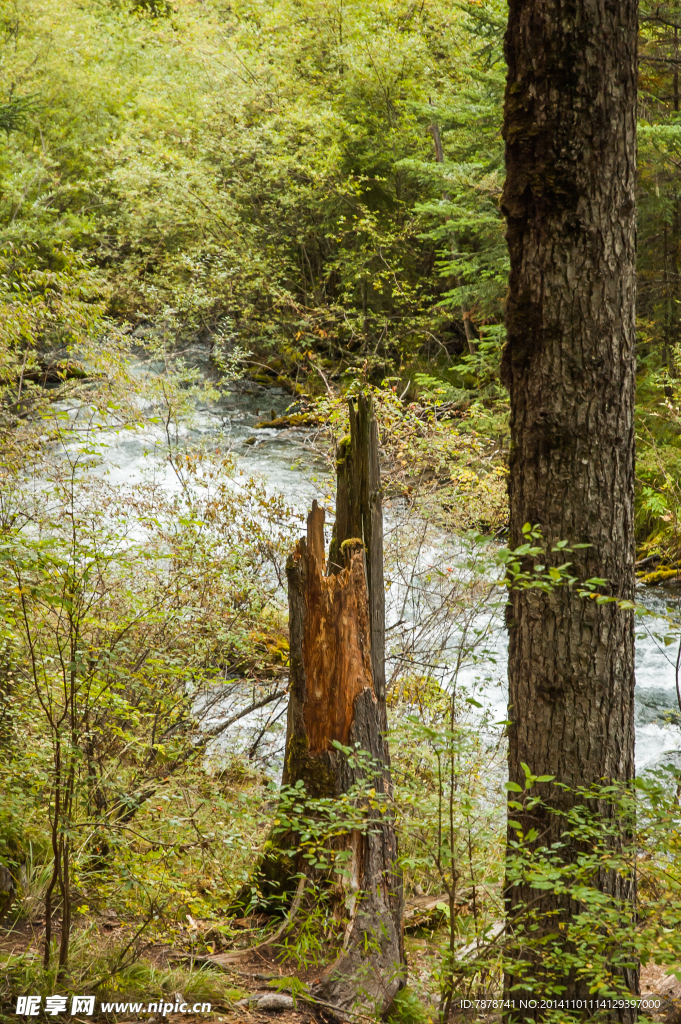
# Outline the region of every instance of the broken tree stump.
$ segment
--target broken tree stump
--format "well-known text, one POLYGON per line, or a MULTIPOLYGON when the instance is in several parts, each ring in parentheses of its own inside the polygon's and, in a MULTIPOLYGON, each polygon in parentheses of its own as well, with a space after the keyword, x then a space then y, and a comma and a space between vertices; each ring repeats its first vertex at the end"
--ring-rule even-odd
POLYGON ((354 539, 361 539, 364 545, 366 578, 369 606, 371 662, 374 689, 381 708, 383 730, 388 729, 385 696, 385 604, 382 503, 379 460, 378 429, 370 399, 361 394, 356 410, 353 402, 349 402, 350 434, 340 442, 336 460, 337 480, 336 518, 329 552, 328 574, 339 572, 344 564, 342 549, 354 539))
MULTIPOLYGON (((356 407, 350 402, 350 436, 341 442, 337 455, 337 513, 327 562, 324 535, 325 511, 314 501, 307 520, 307 532, 288 559, 290 663, 287 733, 282 785, 291 786, 302 781, 312 814, 315 799, 339 797, 369 777, 379 799, 392 793, 388 747, 385 690, 385 596, 383 574, 383 532, 377 427, 370 400, 361 396, 356 407), (372 765, 345 753, 338 745, 368 755, 372 765)), ((368 829, 351 829, 333 839, 334 850, 349 855, 342 874, 317 874, 317 880, 330 885, 337 907, 348 915, 341 955, 309 986, 310 998, 337 1018, 352 1010, 381 1015, 389 1008, 405 976, 403 937, 404 902, 401 873, 397 864, 397 842, 390 814, 377 812, 368 829)), ((234 907, 252 906, 256 891, 259 904, 271 909, 294 897, 289 922, 300 901, 304 880, 315 874, 296 848, 297 839, 293 831, 273 830, 255 874, 235 898, 234 907)), ((211 958, 212 963, 232 961, 238 952, 211 958)))
MULTIPOLYGON (((288 561, 290 644, 290 690, 283 784, 303 781, 309 797, 339 796, 360 780, 361 771, 334 743, 368 752, 379 769, 372 783, 378 792, 391 793, 391 780, 386 734, 387 724, 384 657, 385 607, 383 576, 383 537, 377 428, 370 401, 361 396, 357 409, 350 405, 351 434, 340 446, 337 463, 338 475, 337 514, 327 566, 324 538, 325 512, 314 502, 307 521, 307 537, 301 539, 288 561)), ((386 814, 364 834, 356 830, 339 839, 350 854, 347 875, 338 883, 349 915, 341 955, 309 988, 313 998, 342 1010, 363 1009, 372 1013, 385 1013, 404 980, 403 926, 404 905, 401 874, 397 866, 397 843, 392 821, 386 814)))

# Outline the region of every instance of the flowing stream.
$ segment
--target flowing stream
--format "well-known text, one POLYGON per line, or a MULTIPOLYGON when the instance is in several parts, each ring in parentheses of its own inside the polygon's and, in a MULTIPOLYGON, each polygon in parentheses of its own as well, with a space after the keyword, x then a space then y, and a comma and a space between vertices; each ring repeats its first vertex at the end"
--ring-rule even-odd
MULTIPOLYGON (((283 390, 243 382, 215 405, 199 407, 188 435, 195 439, 226 435, 241 469, 264 477, 268 490, 282 492, 300 516, 301 533, 310 501, 332 486, 326 470, 304 445, 302 431, 254 428, 256 422, 283 414, 291 399, 283 390)), ((681 718, 676 697, 675 665, 677 646, 666 647, 661 635, 666 631, 661 616, 669 606, 678 606, 678 598, 639 587, 638 600, 656 615, 637 619, 636 664, 636 764, 639 772, 667 763, 681 767, 681 718)), ((285 726, 285 698, 240 720, 209 747, 209 756, 219 763, 232 752, 248 750, 259 735, 257 762, 273 778, 280 772, 285 726)), ((488 630, 483 648, 487 657, 464 665, 458 675, 457 685, 467 685, 495 721, 506 717, 505 659, 506 639, 498 614, 490 616, 481 628, 488 630)), ((446 571, 456 573, 463 557, 459 540, 440 536, 423 541, 417 553, 422 604, 411 602, 407 613, 399 585, 388 595, 387 628, 414 618, 433 608, 423 580, 430 580, 432 567, 446 564, 446 571)), ((146 465, 148 444, 144 437, 128 435, 112 444, 106 459, 109 482, 129 483, 142 476, 146 465)), ((242 693, 214 702, 204 722, 209 729, 228 719, 242 700, 252 701, 242 693)), ((456 629, 443 642, 440 629, 438 672, 446 686, 448 652, 456 649, 456 629)), ((399 526, 400 508, 386 508, 386 531, 399 526)), ((161 470, 163 486, 178 487, 171 468, 161 470)), ((411 625, 415 631, 419 624, 413 620, 411 625)))

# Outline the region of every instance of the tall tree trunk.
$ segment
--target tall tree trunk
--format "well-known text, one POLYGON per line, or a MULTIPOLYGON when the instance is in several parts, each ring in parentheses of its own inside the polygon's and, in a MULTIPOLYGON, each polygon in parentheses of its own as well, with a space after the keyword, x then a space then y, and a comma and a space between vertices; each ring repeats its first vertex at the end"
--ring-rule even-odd
MULTIPOLYGON (((508 69, 504 118, 507 176, 503 199, 511 267, 507 314, 508 339, 501 370, 511 395, 510 535, 512 544, 521 544, 523 523, 539 524, 549 545, 562 539, 591 545, 572 556, 576 577, 606 577, 610 594, 629 600, 634 594, 634 575, 635 195, 637 0, 510 0, 505 47, 508 69)), ((573 788, 604 780, 631 780, 634 774, 634 638, 632 613, 582 600, 567 586, 547 595, 534 590, 513 592, 509 607, 509 777, 523 783, 522 761, 536 774, 547 773, 573 788)), ((550 927, 569 919, 575 908, 566 901, 546 895, 537 906, 556 913, 550 927)), ((558 821, 550 816, 539 822, 543 845, 557 838, 558 821)), ((513 890, 513 903, 538 897, 529 887, 513 890)), ((566 998, 583 995, 583 986, 568 977, 566 998)), ((623 883, 605 873, 600 885, 608 891, 623 883)), ((555 788, 543 784, 539 795, 556 802, 555 788)), ((638 978, 633 970, 625 980, 636 991, 638 978)), ((511 975, 506 980, 507 994, 517 980, 511 975)))
MULTIPOLYGON (((300 540, 288 563, 290 642, 290 694, 283 784, 304 780, 307 794, 313 797, 339 796, 358 782, 362 772, 333 743, 368 752, 379 769, 372 783, 378 792, 391 793, 391 782, 386 732, 384 633, 383 541, 377 429, 369 401, 360 398, 358 412, 351 406, 351 435, 339 451, 337 514, 327 571, 324 540, 324 511, 314 502, 307 523, 307 537, 300 540)), ((340 958, 311 984, 311 995, 336 1007, 383 1014, 403 982, 403 884, 397 865, 397 843, 392 822, 386 815, 365 836, 357 830, 339 840, 350 854, 347 880, 341 883, 349 920, 340 958)))

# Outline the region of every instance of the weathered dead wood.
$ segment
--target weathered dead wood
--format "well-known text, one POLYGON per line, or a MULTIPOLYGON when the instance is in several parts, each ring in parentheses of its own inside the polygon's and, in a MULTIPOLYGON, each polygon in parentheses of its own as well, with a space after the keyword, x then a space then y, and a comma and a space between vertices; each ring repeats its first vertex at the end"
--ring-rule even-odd
MULTIPOLYGON (((290 641, 290 690, 284 784, 303 780, 311 797, 340 795, 360 780, 361 771, 333 743, 368 752, 380 769, 373 783, 379 793, 390 793, 391 783, 386 735, 385 670, 385 600, 383 576, 383 534, 377 427, 369 399, 360 397, 357 410, 350 404, 351 435, 340 446, 338 461, 337 518, 325 573, 324 512, 314 501, 307 523, 307 532, 288 561, 290 641)), ((401 985, 404 971, 402 878, 397 867, 397 843, 391 819, 385 815, 365 835, 356 830, 340 840, 351 856, 346 877, 337 880, 338 898, 345 905, 348 919, 341 956, 309 986, 312 997, 342 1010, 385 1012, 401 985)))
MULTIPOLYGON (((372 666, 371 611, 379 602, 370 603, 367 581, 365 550, 361 538, 349 538, 339 543, 333 574, 324 575, 324 513, 315 502, 308 518, 307 538, 300 541, 287 566, 290 608, 290 696, 284 784, 304 780, 309 796, 334 796, 348 791, 359 779, 360 771, 333 743, 367 751, 383 769, 373 783, 378 791, 388 792, 390 780, 385 732, 385 700, 377 692, 372 666)), ((404 958, 402 936, 403 900, 401 877, 396 867, 397 843, 391 820, 387 817, 375 824, 366 836, 355 830, 340 841, 351 854, 347 878, 337 880, 339 902, 344 902, 348 914, 343 953, 311 986, 311 996, 346 1010, 362 1008, 382 1012, 389 1006, 402 981, 404 958)))
POLYGON ((445 916, 449 903, 449 897, 445 892, 434 895, 426 895, 412 898, 405 903, 405 910, 404 914, 405 930, 410 931, 429 925, 438 925, 445 916))
MULTIPOLYGON (((337 515, 327 564, 324 535, 325 512, 314 502, 308 517, 306 537, 301 538, 287 562, 290 646, 289 699, 283 786, 303 781, 307 798, 336 797, 351 790, 366 770, 336 746, 366 751, 375 765, 370 782, 380 797, 391 794, 385 694, 385 596, 383 574, 383 529, 377 427, 369 399, 360 396, 357 407, 350 403, 350 436, 340 444, 337 462, 337 515)), ((348 920, 340 958, 310 984, 310 998, 337 1016, 385 1012, 404 981, 403 927, 404 905, 401 874, 397 866, 397 843, 391 817, 384 813, 365 831, 356 829, 334 840, 335 848, 350 854, 342 875, 329 879, 338 908, 348 920)), ((273 902, 294 890, 298 878, 311 870, 303 859, 283 852, 295 846, 295 836, 272 834, 256 876, 263 900, 273 902)), ((251 898, 248 885, 236 902, 251 898)), ((234 954, 220 954, 225 963, 234 959, 234 954)))
POLYGON ((371 663, 374 688, 381 707, 383 731, 387 730, 387 720, 385 712, 385 604, 382 501, 379 460, 378 429, 370 398, 360 395, 356 410, 353 402, 349 403, 350 435, 340 443, 337 455, 337 486, 336 517, 329 553, 328 574, 339 572, 344 564, 343 547, 358 538, 364 544, 371 638, 371 663))

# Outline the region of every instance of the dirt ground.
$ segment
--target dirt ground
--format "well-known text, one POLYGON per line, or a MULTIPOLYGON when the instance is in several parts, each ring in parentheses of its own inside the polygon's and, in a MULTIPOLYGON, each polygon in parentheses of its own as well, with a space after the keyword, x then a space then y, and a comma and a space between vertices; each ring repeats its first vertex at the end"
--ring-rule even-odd
MULTIPOLYGON (((230 963, 231 953, 208 956, 197 956, 164 943, 156 943, 145 949, 144 958, 162 969, 210 962, 228 980, 229 986, 248 994, 236 1003, 213 1001, 211 1012, 206 1014, 170 1013, 166 1016, 142 1014, 138 1017, 115 1014, 67 1017, 74 1024, 91 1024, 95 1021, 109 1020, 118 1024, 136 1024, 140 1021, 150 1024, 274 1024, 312 1024, 324 1018, 325 1012, 317 1007, 316 1012, 299 1002, 296 1006, 286 1005, 287 996, 268 986, 268 982, 294 973, 303 982, 311 982, 319 971, 315 967, 301 973, 279 963, 268 947, 251 951, 230 963), (260 1009, 256 1003, 264 996, 283 1004, 277 1008, 260 1009)), ((681 982, 664 967, 653 964, 641 968, 641 995, 660 1001, 660 1008, 642 1010, 647 1019, 664 1024, 681 1024, 681 982)), ((0 930, 0 951, 5 954, 40 950, 44 936, 44 922, 23 920, 10 933, 0 930)), ((409 945, 409 967, 412 978, 425 983, 428 957, 427 942, 412 939, 409 945)), ((501 1019, 499 1012, 469 1012, 452 1015, 452 1024, 471 1024, 484 1019, 485 1024, 497 1024, 501 1019)), ((120 943, 122 929, 120 923, 103 919, 100 923, 103 942, 120 943)), ((42 1012, 39 1019, 57 1020, 61 1017, 46 1017, 42 1012)), ((365 1024, 359 1017, 356 1024, 365 1024)), ((58 937, 59 929, 56 923, 55 932, 58 937)), ((118 996, 123 1003, 127 997, 118 996)))

